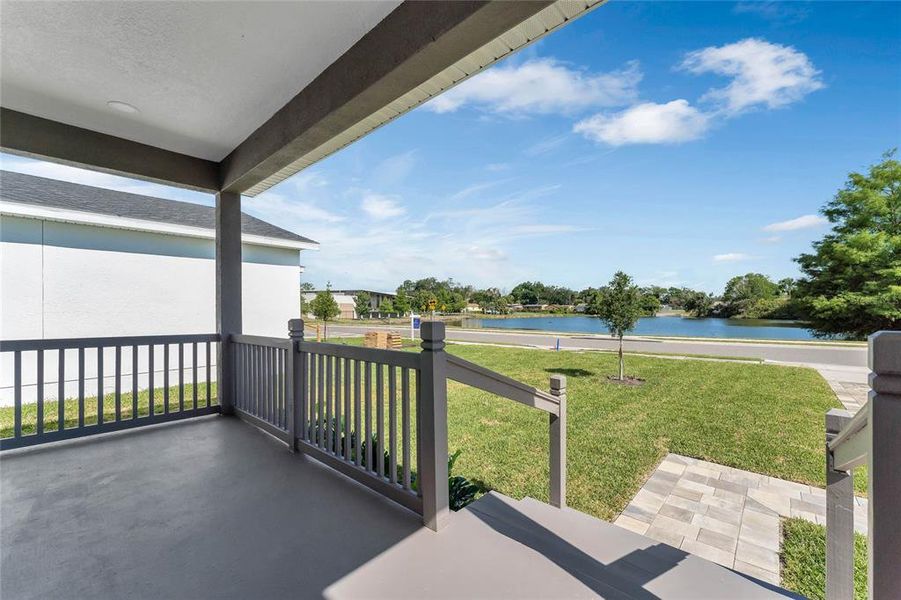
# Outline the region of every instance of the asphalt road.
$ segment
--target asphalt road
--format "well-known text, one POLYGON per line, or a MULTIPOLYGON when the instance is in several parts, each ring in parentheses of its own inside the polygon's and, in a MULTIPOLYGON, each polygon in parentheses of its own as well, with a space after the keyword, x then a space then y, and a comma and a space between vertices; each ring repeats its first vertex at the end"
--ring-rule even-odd
MULTIPOLYGON (((801 363, 813 366, 831 367, 867 367, 867 349, 863 346, 831 346, 807 344, 747 343, 736 341, 665 340, 633 337, 625 339, 626 351, 637 352, 752 358, 785 363, 801 363)), ((555 347, 559 338, 560 348, 571 349, 615 350, 618 342, 606 336, 584 335, 567 335, 558 337, 551 333, 519 333, 499 331, 458 329, 448 327, 447 338, 456 341, 518 345, 549 348, 555 347)), ((410 337, 409 327, 329 325, 329 335, 361 335, 367 330, 385 329, 397 332, 403 336, 410 337)))

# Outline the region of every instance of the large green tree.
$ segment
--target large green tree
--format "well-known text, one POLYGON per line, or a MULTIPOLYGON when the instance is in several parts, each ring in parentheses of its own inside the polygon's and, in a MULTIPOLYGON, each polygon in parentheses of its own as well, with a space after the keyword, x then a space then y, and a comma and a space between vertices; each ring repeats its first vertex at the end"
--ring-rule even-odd
POLYGON ((625 377, 623 345, 623 338, 626 333, 634 328, 643 311, 643 295, 641 291, 633 282, 632 278, 620 270, 613 277, 608 285, 599 290, 590 309, 591 313, 597 315, 606 325, 614 337, 618 338, 619 375, 618 379, 622 381, 625 377))
POLYGON ((895 150, 885 154, 882 161, 870 167, 866 174, 850 172, 846 184, 821 211, 832 225, 832 231, 813 244, 813 252, 796 258, 804 275, 798 282, 794 295, 801 303, 816 334, 821 336, 840 335, 862 338, 878 330, 901 328, 901 164, 895 157, 895 150))
POLYGON ((767 276, 759 273, 748 273, 743 275, 733 277, 727 282, 723 295, 724 311, 727 316, 739 315, 746 312, 759 302, 770 300, 778 296, 780 287, 767 276))

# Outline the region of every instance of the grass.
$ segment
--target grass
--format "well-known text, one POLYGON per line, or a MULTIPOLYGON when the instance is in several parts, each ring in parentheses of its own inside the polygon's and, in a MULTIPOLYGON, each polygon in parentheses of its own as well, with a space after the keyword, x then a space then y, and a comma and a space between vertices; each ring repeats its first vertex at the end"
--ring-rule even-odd
MULTIPOLYGON (((783 535, 781 555, 782 565, 782 586, 815 600, 825 600, 826 538, 826 528, 796 517, 783 522, 783 535)), ((862 600, 867 599, 867 541, 865 536, 855 533, 854 562, 854 577, 855 599, 862 600)))
MULTIPOLYGON (((22 431, 25 436, 36 432, 37 416, 37 403, 22 403, 22 431)), ((44 402, 44 431, 54 431, 58 429, 58 403, 55 399, 44 402)), ((64 428, 78 427, 79 403, 77 398, 66 398, 64 402, 64 428)), ((14 428, 14 407, 0 407, 0 438, 12 437, 14 428)), ((84 423, 89 426, 98 422, 98 404, 96 396, 86 396, 84 400, 84 423)), ((103 413, 105 422, 115 421, 115 392, 103 395, 103 413)), ((131 392, 122 392, 120 418, 127 421, 132 418, 133 404, 131 392)), ((138 391, 138 416, 142 417, 150 415, 150 395, 148 390, 138 391)), ((155 388, 154 393, 154 415, 160 415, 165 413, 165 388, 155 388)), ((171 412, 179 412, 178 386, 169 387, 169 396, 168 405, 171 412)), ((184 402, 185 410, 191 410, 194 406, 193 401, 194 385, 184 384, 184 402)), ((206 403, 207 385, 201 382, 197 385, 198 407, 204 407, 206 403)), ((212 405, 217 403, 216 385, 214 381, 209 388, 212 405)))
MULTIPOLYGON (((811 369, 762 364, 683 360, 627 355, 627 373, 647 380, 640 388, 609 383, 605 377, 616 372, 616 355, 596 352, 569 352, 450 344, 447 351, 545 390, 551 373, 561 373, 568 376, 568 502, 573 508, 610 520, 622 510, 667 451, 803 483, 825 487, 823 427, 825 411, 840 405, 821 375, 811 369)), ((513 497, 547 498, 548 466, 547 417, 539 411, 450 381, 449 386, 449 450, 463 449, 457 465, 459 473, 513 497)), ((859 491, 866 491, 866 474, 856 474, 855 485, 859 491)), ((359 337, 330 340, 336 343, 361 344, 359 337)))

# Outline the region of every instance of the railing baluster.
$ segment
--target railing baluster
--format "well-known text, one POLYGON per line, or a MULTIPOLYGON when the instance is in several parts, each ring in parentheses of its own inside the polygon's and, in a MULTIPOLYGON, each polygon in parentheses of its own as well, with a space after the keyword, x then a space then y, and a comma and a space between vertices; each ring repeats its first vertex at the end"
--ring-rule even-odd
POLYGON ((115 348, 115 380, 114 384, 115 390, 115 421, 118 422, 121 420, 121 346, 117 345, 115 348))
POLYGON ((344 458, 347 462, 351 460, 351 370, 351 359, 345 359, 344 362, 344 427, 344 458))
MULTIPOLYGON (((279 357, 281 378, 280 379, 281 418, 282 428, 290 431, 294 429, 289 426, 288 412, 288 396, 289 370, 291 366, 288 361, 290 355, 287 350, 279 349, 277 352, 279 357)), ((293 444, 293 440, 290 442, 293 444)))
POLYGON ((401 383, 402 395, 402 450, 403 472, 403 486, 406 490, 411 488, 411 466, 410 437, 411 433, 410 420, 410 392, 409 369, 404 367, 401 373, 402 379, 401 383))
POLYGON ((384 428, 384 373, 383 364, 377 362, 376 367, 376 421, 377 435, 376 456, 375 458, 377 467, 376 472, 379 476, 384 476, 384 455, 385 451, 384 428))
POLYGON ((57 431, 63 431, 65 427, 65 348, 60 348, 58 352, 58 380, 57 385, 58 389, 57 394, 57 417, 58 421, 57 426, 57 431))
POLYGON ((328 388, 327 381, 325 377, 327 371, 326 367, 331 370, 331 364, 330 357, 326 355, 319 355, 319 391, 318 395, 319 405, 319 447, 324 449, 327 441, 325 426, 325 407, 322 403, 328 404, 327 398, 328 388))
POLYGON ((334 453, 340 456, 341 452, 342 410, 342 359, 335 357, 334 394, 335 413, 334 422, 334 453))
POLYGON ((179 411, 180 413, 184 412, 184 343, 178 343, 178 388, 179 411))
POLYGON ((84 402, 85 398, 84 389, 84 374, 85 370, 84 365, 84 348, 79 348, 78 351, 78 427, 80 428, 84 427, 84 402))
POLYGON ((205 344, 206 348, 206 395, 205 393, 206 401, 205 407, 209 407, 211 403, 211 344, 208 340, 205 344))
POLYGON ((154 382, 155 374, 154 361, 155 345, 151 344, 148 347, 148 403, 148 416, 153 417, 155 413, 155 395, 154 382))
POLYGON ((307 440, 312 444, 316 443, 314 426, 315 418, 315 410, 316 398, 315 394, 317 369, 316 367, 317 357, 316 353, 309 353, 309 361, 307 383, 308 381, 308 389, 304 391, 308 399, 308 412, 307 435, 307 440))
POLYGON ((139 351, 137 345, 132 345, 132 412, 131 416, 132 420, 138 419, 138 394, 139 387, 138 383, 139 371, 139 351))
POLYGON ((276 400, 277 396, 275 392, 277 371, 275 364, 275 357, 274 348, 266 348, 267 363, 268 363, 266 372, 267 376, 268 400, 267 405, 269 413, 266 421, 272 424, 277 424, 277 405, 276 400))
POLYGON ((366 469, 373 472, 375 469, 373 462, 372 434, 371 419, 371 363, 367 360, 364 364, 365 371, 364 390, 365 414, 365 439, 366 469))
POLYGON ((396 367, 392 365, 388 367, 389 383, 389 429, 388 433, 389 455, 389 470, 388 477, 390 482, 396 483, 397 479, 397 423, 396 390, 396 367))
POLYGON ((270 349, 266 347, 261 347, 262 363, 262 378, 263 400, 263 419, 268 422, 271 422, 271 416, 272 412, 271 407, 272 396, 271 391, 271 370, 270 349))
POLYGON ((361 364, 359 360, 354 360, 354 443, 355 463, 358 467, 362 465, 361 444, 362 433, 361 426, 362 419, 361 416, 361 364))
POLYGON ((164 414, 168 414, 170 410, 170 372, 171 368, 170 359, 170 345, 166 343, 163 347, 163 392, 164 414))
POLYGON ((36 378, 37 387, 36 391, 37 395, 37 416, 36 431, 37 435, 42 435, 44 430, 44 350, 37 350, 37 369, 36 378))
MULTIPOLYGON (((235 391, 234 406, 239 409, 246 410, 244 402, 245 398, 245 387, 247 379, 246 374, 246 362, 245 358, 246 348, 246 344, 236 344, 235 363, 235 371, 237 379, 235 383, 235 391)), ((209 381, 206 381, 207 389, 209 388, 209 381)))
POLYGON ((198 355, 197 344, 195 341, 192 345, 192 411, 196 413, 198 406, 198 372, 197 365, 198 355))
POLYGON ((270 347, 267 351, 269 362, 268 377, 267 377, 269 389, 270 401, 269 399, 270 414, 269 423, 277 424, 277 410, 278 410, 276 389, 277 385, 277 375, 276 354, 275 349, 270 347))
POLYGON ((325 424, 326 446, 326 451, 333 452, 332 417, 332 410, 333 390, 334 384, 332 371, 333 367, 334 358, 330 356, 326 356, 326 376, 325 381, 326 387, 325 391, 326 395, 326 419, 325 424))
POLYGON ((14 351, 14 438, 22 437, 22 377, 21 372, 22 368, 21 351, 14 351))
POLYGON ((263 405, 264 401, 263 390, 263 355, 262 348, 258 346, 254 346, 255 362, 255 414, 262 418, 263 414, 263 405))
POLYGON ((97 348, 97 426, 102 425, 104 421, 104 414, 103 369, 104 348, 101 346, 97 348))

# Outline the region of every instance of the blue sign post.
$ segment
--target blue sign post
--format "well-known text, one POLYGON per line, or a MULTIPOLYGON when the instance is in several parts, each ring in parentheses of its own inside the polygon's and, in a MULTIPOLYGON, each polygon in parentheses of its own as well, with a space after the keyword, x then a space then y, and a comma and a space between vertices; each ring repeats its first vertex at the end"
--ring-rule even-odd
POLYGON ((411 314, 411 339, 416 340, 416 333, 420 330, 421 326, 421 315, 411 314))

